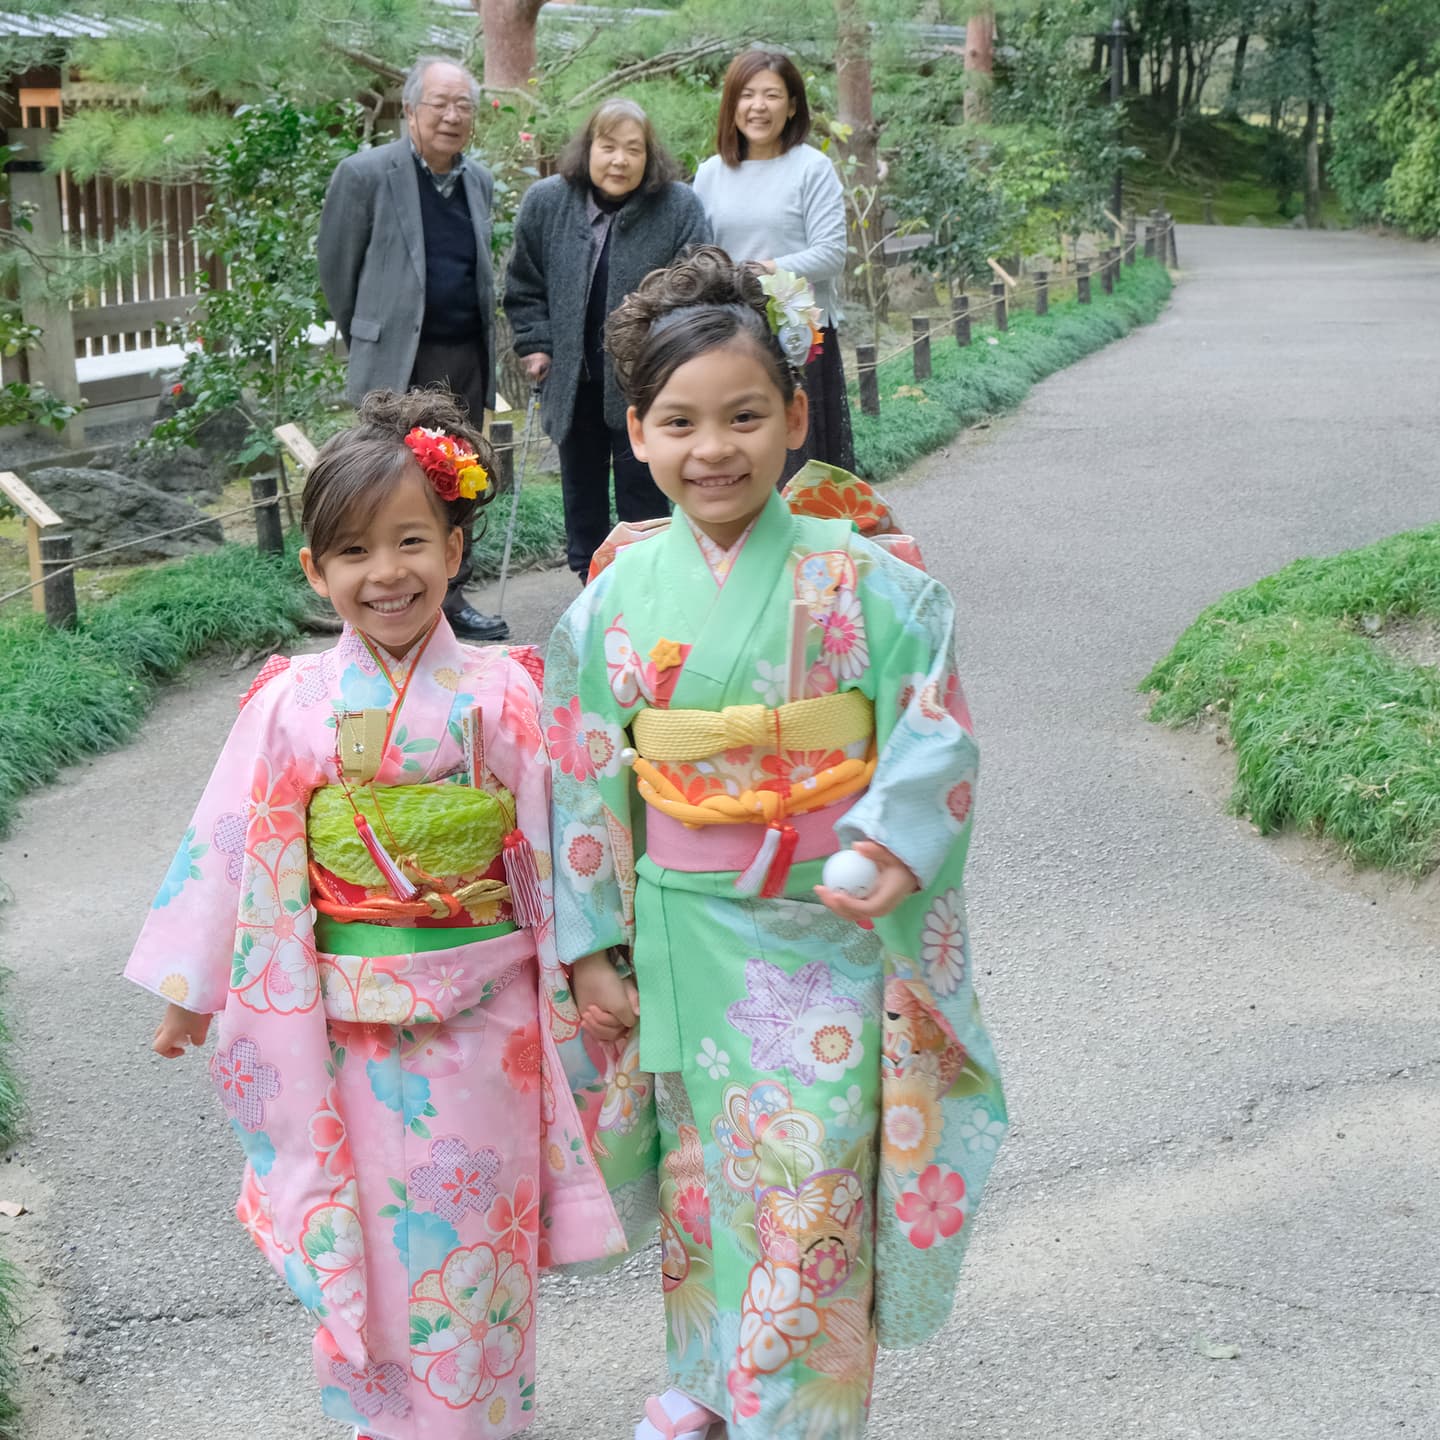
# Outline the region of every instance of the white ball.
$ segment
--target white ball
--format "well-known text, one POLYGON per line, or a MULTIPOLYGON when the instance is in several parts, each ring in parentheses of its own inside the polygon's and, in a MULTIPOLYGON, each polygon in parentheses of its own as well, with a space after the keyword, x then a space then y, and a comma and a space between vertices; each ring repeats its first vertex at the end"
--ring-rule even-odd
POLYGON ((854 851, 846 849, 828 858, 822 870, 822 884, 827 888, 844 892, 860 899, 866 898, 871 892, 879 879, 879 869, 873 861, 854 851))

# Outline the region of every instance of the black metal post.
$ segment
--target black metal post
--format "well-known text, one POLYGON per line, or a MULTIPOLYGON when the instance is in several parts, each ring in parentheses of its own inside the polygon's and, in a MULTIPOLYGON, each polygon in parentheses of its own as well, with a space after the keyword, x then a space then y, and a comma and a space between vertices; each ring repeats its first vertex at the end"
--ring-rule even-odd
POLYGON ((912 350, 914 377, 917 381, 931 378, 932 368, 930 334, 930 320, 928 316, 913 316, 912 321, 912 350))
POLYGON ((53 535, 42 532, 39 541, 46 622, 57 628, 68 628, 74 625, 77 617, 77 603, 74 579, 74 569, 70 568, 73 554, 72 537, 67 534, 53 535))
POLYGON ((515 466, 513 422, 498 420, 492 422, 489 437, 497 458, 496 494, 507 493, 513 489, 515 466))
POLYGON ((877 368, 877 353, 875 345, 857 345, 856 350, 858 381, 862 414, 876 416, 880 415, 880 401, 877 368))
POLYGON ((952 323, 957 344, 961 347, 968 347, 971 342, 971 322, 969 310, 969 300, 967 295, 961 294, 952 299, 952 323))
POLYGON ((252 477, 250 485, 252 498, 256 503, 255 516, 257 536, 257 547, 260 552, 278 554, 283 552, 283 533, 277 491, 277 480, 274 474, 261 473, 252 477))

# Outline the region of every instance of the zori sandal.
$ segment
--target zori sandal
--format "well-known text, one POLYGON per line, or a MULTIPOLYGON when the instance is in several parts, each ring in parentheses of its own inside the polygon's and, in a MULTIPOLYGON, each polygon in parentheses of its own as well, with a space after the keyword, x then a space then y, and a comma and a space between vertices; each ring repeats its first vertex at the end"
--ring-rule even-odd
POLYGON ((651 1396, 645 1402, 645 1419, 640 1422, 635 1431, 635 1440, 705 1440, 711 1428, 721 1417, 682 1392, 672 1388, 659 1397, 651 1396))

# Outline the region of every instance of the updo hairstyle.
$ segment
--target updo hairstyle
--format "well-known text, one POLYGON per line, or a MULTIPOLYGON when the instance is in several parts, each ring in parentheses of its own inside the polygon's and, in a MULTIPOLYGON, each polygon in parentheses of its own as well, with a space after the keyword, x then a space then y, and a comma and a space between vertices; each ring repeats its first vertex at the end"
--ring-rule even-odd
POLYGON ((621 391, 642 419, 674 372, 684 364, 741 337, 752 344, 788 406, 799 383, 770 325, 765 295, 754 268, 734 262, 723 249, 712 245, 694 248, 668 266, 651 271, 609 317, 606 327, 606 343, 621 391))
POLYGON ((359 409, 356 425, 333 436, 323 445, 305 483, 301 522, 307 543, 317 559, 335 551, 341 538, 365 522, 409 467, 418 465, 404 438, 415 427, 438 430, 471 446, 492 482, 476 499, 442 500, 426 480, 427 493, 446 525, 468 528, 477 510, 495 494, 496 463, 493 449, 451 393, 443 389, 420 389, 401 393, 379 389, 366 395, 359 409))

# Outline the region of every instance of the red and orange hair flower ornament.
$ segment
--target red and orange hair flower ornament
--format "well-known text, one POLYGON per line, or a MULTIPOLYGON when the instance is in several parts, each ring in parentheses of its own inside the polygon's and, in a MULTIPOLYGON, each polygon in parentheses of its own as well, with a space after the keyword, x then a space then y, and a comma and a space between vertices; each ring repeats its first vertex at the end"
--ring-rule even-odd
POLYGON ((415 426, 405 437, 404 441, 440 498, 445 501, 473 500, 484 494, 489 486, 489 475, 473 450, 461 440, 438 430, 415 426))

